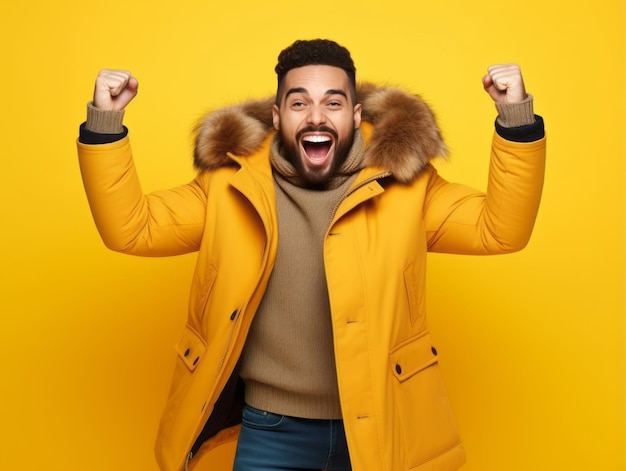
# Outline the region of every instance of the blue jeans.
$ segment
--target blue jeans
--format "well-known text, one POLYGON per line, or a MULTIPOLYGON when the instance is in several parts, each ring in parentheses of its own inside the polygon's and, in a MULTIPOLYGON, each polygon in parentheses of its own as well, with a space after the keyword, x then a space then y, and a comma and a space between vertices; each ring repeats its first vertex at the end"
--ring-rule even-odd
POLYGON ((346 439, 342 420, 328 420, 304 419, 274 414, 256 409, 246 405, 243 410, 242 426, 238 442, 233 471, 274 471, 278 470, 291 471, 315 470, 338 471, 351 471, 346 439))

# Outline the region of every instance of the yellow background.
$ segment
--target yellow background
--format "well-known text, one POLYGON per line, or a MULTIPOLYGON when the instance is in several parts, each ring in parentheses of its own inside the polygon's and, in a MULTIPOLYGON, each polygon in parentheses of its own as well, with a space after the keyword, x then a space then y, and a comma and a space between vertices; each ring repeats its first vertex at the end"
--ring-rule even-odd
POLYGON ((438 167, 446 177, 484 188, 494 109, 479 80, 490 63, 519 61, 538 113, 545 117, 549 136, 549 156, 544 196, 533 238, 525 252, 501 257, 430 256, 428 291, 432 328, 437 339, 448 388, 468 452, 467 471, 516 470, 626 470, 625 357, 625 252, 626 16, 624 0, 499 2, 388 0, 293 2, 183 0, 168 2, 36 1, 3 3, 0 12, 0 153, 1 326, 0 331, 0 470, 156 470, 151 448, 174 361, 173 346, 181 332, 194 256, 143 260, 106 251, 93 226, 80 181, 74 142, 99 68, 130 68, 140 80, 140 94, 126 114, 145 191, 171 186, 191 179, 191 128, 196 119, 210 108, 236 100, 274 93, 273 68, 278 51, 297 38, 332 37, 352 49, 360 78, 403 85, 420 94, 434 106, 453 157, 438 167))

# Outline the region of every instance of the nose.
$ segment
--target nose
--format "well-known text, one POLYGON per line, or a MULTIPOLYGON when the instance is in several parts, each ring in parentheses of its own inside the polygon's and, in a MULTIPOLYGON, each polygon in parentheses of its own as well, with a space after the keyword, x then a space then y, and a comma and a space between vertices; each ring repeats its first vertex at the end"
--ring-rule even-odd
POLYGON ((307 118, 307 123, 311 125, 317 126, 326 123, 326 116, 323 107, 319 106, 311 106, 308 113, 307 118))

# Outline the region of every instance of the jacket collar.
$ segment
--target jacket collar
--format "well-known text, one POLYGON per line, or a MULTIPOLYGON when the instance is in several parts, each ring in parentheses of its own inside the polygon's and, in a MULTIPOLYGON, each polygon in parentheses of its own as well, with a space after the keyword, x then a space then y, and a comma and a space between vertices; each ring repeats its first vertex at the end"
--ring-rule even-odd
MULTIPOLYGON (((447 150, 432 110, 420 97, 398 88, 384 87, 369 83, 360 83, 357 88, 357 101, 363 105, 362 120, 373 125, 365 133, 367 144, 365 149, 364 166, 383 169, 392 174, 395 179, 403 183, 410 183, 419 175, 433 158, 447 155, 447 150)), ((218 109, 206 115, 196 126, 195 136, 194 165, 200 172, 234 164, 229 154, 243 157, 251 155, 259 149, 273 131, 272 120, 273 96, 262 99, 251 100, 218 109)), ((367 123, 361 127, 368 128, 367 123)))

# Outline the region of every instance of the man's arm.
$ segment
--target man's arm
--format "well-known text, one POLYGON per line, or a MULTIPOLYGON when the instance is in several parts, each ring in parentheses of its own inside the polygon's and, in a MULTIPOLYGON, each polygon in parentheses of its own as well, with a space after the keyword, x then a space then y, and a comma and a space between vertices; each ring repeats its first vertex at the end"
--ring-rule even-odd
POLYGON ((522 249, 530 238, 539 205, 543 184, 545 161, 545 141, 543 120, 533 112, 533 98, 526 93, 520 69, 514 64, 491 66, 488 73, 483 79, 483 87, 494 101, 499 114, 493 139, 487 193, 481 192, 463 185, 449 183, 435 173, 430 179, 425 206, 425 222, 429 240, 429 251, 469 254, 491 254, 506 253, 522 249))
POLYGON ((81 126, 78 147, 79 161, 85 189, 96 226, 104 242, 110 249, 129 254, 149 256, 174 255, 198 250, 203 227, 206 196, 200 179, 173 189, 144 195, 135 168, 127 132, 122 123, 125 108, 137 94, 138 82, 128 71, 102 70, 97 77, 92 102, 88 104, 87 121, 81 126))

